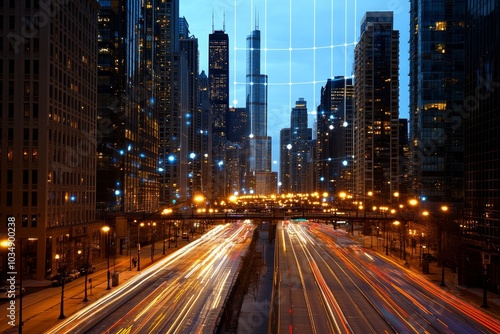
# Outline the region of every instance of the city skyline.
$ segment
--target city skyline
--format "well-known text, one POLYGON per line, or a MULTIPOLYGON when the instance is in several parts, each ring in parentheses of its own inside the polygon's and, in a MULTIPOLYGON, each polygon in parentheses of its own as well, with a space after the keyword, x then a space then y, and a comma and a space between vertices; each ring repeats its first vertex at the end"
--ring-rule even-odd
POLYGON ((380 4, 363 0, 352 2, 339 3, 332 1, 314 1, 313 5, 291 1, 285 5, 262 1, 252 1, 248 3, 241 1, 220 0, 214 3, 187 1, 181 3, 180 12, 181 17, 185 17, 190 27, 190 32, 199 39, 200 71, 208 68, 208 35, 214 30, 224 30, 229 35, 230 65, 230 107, 245 107, 245 71, 246 37, 252 30, 259 29, 262 35, 262 73, 268 74, 268 125, 268 135, 272 137, 272 171, 279 171, 279 140, 280 130, 289 126, 290 114, 296 100, 302 96, 308 103, 309 123, 313 126, 313 114, 320 103, 321 87, 325 85, 328 79, 339 75, 353 77, 354 48, 359 39, 361 19, 367 11, 392 11, 394 15, 394 29, 400 30, 400 97, 399 106, 401 118, 408 118, 409 93, 408 88, 408 76, 409 4, 405 1, 391 1, 380 4))

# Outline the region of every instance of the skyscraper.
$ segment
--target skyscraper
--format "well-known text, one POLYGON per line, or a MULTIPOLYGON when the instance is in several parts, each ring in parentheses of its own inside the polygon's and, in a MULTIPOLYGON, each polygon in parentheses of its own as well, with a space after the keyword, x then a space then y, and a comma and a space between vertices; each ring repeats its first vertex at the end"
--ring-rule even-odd
POLYGON ((200 130, 202 132, 202 115, 198 108, 198 86, 199 66, 198 39, 190 34, 189 25, 186 19, 183 16, 179 21, 180 27, 179 29, 180 33, 179 48, 181 53, 183 53, 186 59, 187 71, 187 77, 182 79, 187 82, 187 89, 184 93, 187 97, 187 101, 185 117, 183 120, 183 132, 186 132, 188 147, 182 154, 187 155, 188 173, 188 192, 187 197, 192 199, 195 193, 201 193, 202 189, 201 167, 202 169, 201 144, 200 130))
POLYGON ((189 145, 188 126, 190 95, 185 93, 189 91, 189 64, 185 54, 179 48, 180 33, 179 14, 179 0, 152 0, 151 4, 147 5, 148 10, 153 12, 153 17, 157 23, 155 27, 154 40, 146 41, 147 45, 154 45, 155 49, 156 62, 147 64, 155 71, 157 97, 156 102, 158 111, 160 144, 159 148, 160 190, 160 200, 162 204, 174 204, 187 201, 189 195, 188 190, 188 154, 187 149, 189 145))
POLYGON ((463 195, 463 127, 456 127, 455 119, 458 115, 454 110, 455 106, 464 102, 464 38, 465 0, 452 1, 448 0, 411 0, 410 65, 410 120, 411 169, 413 177, 413 191, 422 199, 439 207, 440 203, 462 202, 463 195))
MULTIPOLYGON (((247 67, 246 76, 246 106, 248 115, 247 120, 247 179, 246 186, 247 190, 255 189, 255 171, 271 172, 271 138, 267 136, 267 75, 261 74, 260 59, 260 30, 253 30, 247 38, 247 54, 246 63, 247 67)), ((266 187, 259 187, 260 190, 266 187)))
POLYGON ((209 36, 209 71, 210 99, 212 110, 212 119, 213 123, 212 127, 213 135, 213 160, 214 164, 213 175, 214 179, 213 184, 214 197, 225 198, 228 196, 227 191, 227 169, 223 167, 227 160, 226 154, 227 136, 227 121, 229 106, 229 36, 222 30, 215 30, 209 36))
POLYGON ((146 61, 154 61, 153 49, 140 41, 147 40, 153 24, 147 17, 140 18, 142 10, 141 1, 100 1, 99 21, 98 92, 98 127, 96 193, 97 206, 99 213, 118 212, 156 211, 158 207, 158 185, 157 181, 158 149, 158 127, 154 102, 154 78, 150 67, 146 66, 146 61))
POLYGON ((97 236, 91 241, 99 243, 99 228, 95 216, 97 101, 97 23, 98 5, 96 1, 76 0, 67 5, 57 7, 57 15, 45 15, 43 21, 32 21, 41 10, 34 7, 34 1, 3 1, 1 15, 3 26, 3 46, 0 52, 0 62, 2 69, 0 76, 1 129, 0 198, 0 232, 7 236, 7 222, 15 221, 16 255, 16 271, 25 278, 43 280, 47 269, 55 269, 55 253, 63 254, 65 261, 72 261, 75 254, 69 251, 68 243, 78 244, 89 236, 97 236), (26 36, 26 24, 31 23, 33 30, 26 36), (18 253, 22 242, 23 254, 18 253), (22 261, 24 268, 18 267, 22 261))
POLYGON ((309 138, 310 129, 308 127, 307 103, 303 98, 299 98, 291 112, 290 123, 290 139, 291 143, 290 152, 290 187, 289 191, 295 193, 306 193, 307 191, 308 158, 310 153, 309 138))
POLYGON ((354 126, 355 194, 362 197, 371 192, 380 201, 389 201, 394 193, 398 191, 399 177, 398 168, 399 158, 398 135, 399 121, 399 31, 393 29, 393 12, 367 12, 361 21, 361 34, 360 39, 355 49, 355 103, 354 126))
POLYGON ((488 289, 500 294, 500 115, 500 45, 496 42, 500 28, 500 7, 492 1, 478 0, 469 2, 466 25, 468 31, 466 35, 465 72, 466 84, 464 104, 457 107, 460 117, 455 118, 457 126, 463 128, 465 135, 465 211, 464 218, 460 223, 460 240, 465 241, 466 247, 461 247, 463 261, 458 271, 459 284, 470 286, 481 286, 486 279, 488 289), (490 264, 483 262, 482 253, 490 256, 490 264), (484 272, 488 273, 486 277, 481 276, 484 272))
POLYGON ((342 76, 337 76, 332 79, 328 79, 326 84, 321 90, 321 103, 318 107, 317 113, 316 142, 316 178, 315 182, 317 191, 326 192, 333 197, 341 191, 345 191, 350 193, 354 193, 354 183, 353 172, 354 168, 353 157, 353 121, 354 99, 354 87, 352 83, 352 78, 346 78, 342 76))
POLYGON ((286 193, 290 192, 291 187, 290 178, 291 177, 290 173, 291 165, 290 161, 291 149, 292 146, 291 141, 291 128, 285 128, 280 130, 280 180, 279 193, 286 193))
POLYGON ((201 192, 206 196, 209 201, 211 198, 213 184, 212 179, 212 154, 213 150, 212 147, 213 143, 212 128, 212 121, 210 97, 209 80, 205 72, 203 71, 199 74, 198 81, 198 104, 199 102, 198 111, 201 117, 199 133, 198 134, 200 138, 200 154, 199 158, 201 161, 201 192))

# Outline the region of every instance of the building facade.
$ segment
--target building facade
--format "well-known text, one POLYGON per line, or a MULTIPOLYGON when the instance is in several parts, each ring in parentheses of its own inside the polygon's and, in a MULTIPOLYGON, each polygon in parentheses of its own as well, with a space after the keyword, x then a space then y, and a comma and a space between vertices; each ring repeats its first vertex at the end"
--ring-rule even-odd
POLYGON ((466 26, 468 27, 466 36, 465 101, 471 102, 459 109, 461 117, 456 119, 464 130, 465 136, 465 207, 464 220, 460 222, 460 240, 465 242, 465 246, 460 245, 462 263, 458 273, 460 283, 469 286, 482 286, 485 279, 487 280, 487 289, 500 293, 500 137, 498 129, 500 128, 500 45, 493 41, 497 40, 500 29, 500 7, 497 2, 482 0, 468 1, 466 26), (488 265, 483 259, 483 254, 487 254, 491 257, 488 265))
POLYGON ((97 208, 101 218, 108 213, 143 212, 152 212, 158 210, 158 126, 154 100, 154 74, 150 64, 154 62, 153 48, 143 42, 151 37, 154 23, 146 17, 141 18, 142 6, 141 1, 100 1, 98 24, 99 33, 98 40, 98 127, 97 150, 97 186, 96 190, 97 208))
POLYGON ((256 177, 256 172, 271 173, 272 158, 271 151, 272 141, 271 137, 267 135, 267 75, 261 73, 260 59, 261 43, 261 35, 260 30, 256 29, 251 32, 247 37, 246 76, 246 94, 247 124, 246 135, 247 139, 246 146, 246 160, 245 191, 248 193, 256 193, 257 187, 259 190, 270 189, 267 185, 259 185, 256 183, 265 180, 272 180, 274 176, 265 177, 256 177))
POLYGON ((443 203, 460 203, 463 199, 463 127, 456 127, 457 106, 463 105, 464 97, 464 36, 465 0, 454 1, 444 0, 411 0, 410 47, 410 139, 412 163, 411 168, 413 179, 413 192, 431 205, 438 207, 443 203))
POLYGON ((332 79, 328 79, 326 84, 321 90, 321 103, 318 107, 317 113, 315 167, 315 179, 316 189, 322 193, 327 192, 331 197, 335 197, 341 190, 350 193, 354 192, 353 132, 354 94, 353 79, 341 76, 337 76, 332 79))
POLYGON ((37 1, 20 1, 1 2, 2 28, 2 44, 0 60, 1 75, 1 105, 0 218, 3 222, 0 228, 0 233, 7 236, 7 222, 16 222, 16 241, 22 244, 23 254, 17 254, 17 259, 22 259, 25 268, 15 268, 26 279, 43 279, 48 269, 56 269, 55 254, 61 254, 68 263, 75 264, 76 247, 92 237, 94 242, 99 243, 99 228, 95 226, 96 188, 97 73, 97 25, 98 5, 96 1, 79 0, 59 5, 53 16, 47 17, 43 24, 37 25, 33 34, 26 36, 25 26, 41 11, 37 1), (83 20, 89 24, 83 25, 79 23, 83 20))
POLYGON ((355 49, 355 78, 354 147, 354 160, 355 195, 365 197, 370 191, 380 202, 389 202, 395 192, 398 192, 399 176, 398 168, 399 160, 398 130, 399 126, 399 31, 393 29, 393 12, 367 12, 361 21, 361 34, 360 39, 355 49))
POLYGON ((291 109, 290 124, 290 187, 289 191, 293 193, 306 193, 308 188, 307 180, 308 170, 308 162, 310 154, 309 145, 310 140, 308 125, 307 103, 304 98, 300 98, 295 104, 295 107, 291 109))
POLYGON ((213 151, 212 155, 214 163, 213 166, 213 198, 227 198, 228 194, 227 192, 228 184, 227 168, 223 168, 224 164, 228 162, 226 154, 228 126, 227 121, 229 109, 229 35, 222 30, 215 30, 209 36, 209 71, 210 99, 212 110, 213 151))

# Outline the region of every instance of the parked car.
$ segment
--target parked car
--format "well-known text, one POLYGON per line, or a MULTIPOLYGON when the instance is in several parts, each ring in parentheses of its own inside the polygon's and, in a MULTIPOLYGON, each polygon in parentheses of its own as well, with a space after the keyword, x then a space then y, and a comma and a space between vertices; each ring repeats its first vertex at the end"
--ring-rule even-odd
POLYGON ((72 277, 68 275, 67 275, 63 278, 61 274, 56 274, 51 277, 52 282, 52 286, 58 286, 62 285, 63 281, 66 283, 72 281, 72 277))
POLYGON ((437 257, 432 255, 429 253, 424 253, 423 256, 424 259, 430 262, 434 262, 437 261, 437 257))
POLYGON ((88 264, 86 265, 82 265, 79 269, 80 274, 81 276, 85 276, 86 274, 90 274, 95 272, 96 269, 94 265, 92 264, 88 264))
POLYGON ((0 298, 17 298, 21 292, 22 296, 23 295, 25 294, 25 290, 24 287, 21 291, 19 286, 15 286, 15 290, 13 291, 12 291, 10 286, 2 286, 4 287, 0 287, 0 298))
POLYGON ((67 275, 71 277, 71 281, 72 280, 76 279, 80 277, 80 271, 79 271, 75 269, 76 270, 72 270, 68 273, 69 274, 67 275))

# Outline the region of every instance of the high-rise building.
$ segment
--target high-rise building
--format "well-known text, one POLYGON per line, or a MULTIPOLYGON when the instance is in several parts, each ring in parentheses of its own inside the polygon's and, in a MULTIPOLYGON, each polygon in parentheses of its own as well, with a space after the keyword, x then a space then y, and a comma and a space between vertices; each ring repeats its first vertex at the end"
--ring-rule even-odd
POLYGON ((409 146, 408 119, 399 119, 399 174, 399 194, 411 194, 411 179, 410 170, 411 156, 409 146))
POLYGON ((200 138, 200 154, 199 158, 201 161, 201 192, 206 196, 207 200, 212 200, 212 188, 213 184, 212 179, 212 151, 213 153, 212 144, 212 118, 210 98, 209 80, 205 72, 203 70, 198 77, 198 102, 199 104, 198 111, 201 117, 199 133, 198 134, 200 138))
POLYGON ((180 51, 179 42, 180 36, 179 0, 168 0, 162 1, 154 0, 146 7, 152 12, 156 22, 154 40, 146 42, 155 46, 156 63, 147 63, 155 72, 157 97, 156 101, 158 113, 160 142, 159 149, 160 191, 160 202, 167 205, 181 203, 188 201, 189 158, 187 150, 189 146, 188 123, 189 115, 190 95, 185 93, 190 91, 190 65, 185 52, 180 51))
POLYGON ((209 36, 209 70, 210 100, 212 109, 213 153, 213 160, 214 164, 213 173, 213 197, 218 198, 224 198, 228 197, 227 190, 228 183, 227 178, 227 168, 223 167, 227 160, 226 154, 227 138, 227 121, 229 106, 229 36, 222 30, 215 30, 209 36))
MULTIPOLYGON (((271 138, 267 134, 267 75, 261 74, 260 57, 260 30, 254 30, 247 36, 246 81, 247 128, 246 132, 247 142, 246 148, 247 152, 247 166, 245 186, 246 190, 250 192, 255 192, 256 171, 267 172, 271 172, 271 138)), ((268 189, 263 186, 258 189, 268 189)), ((260 181, 266 178, 259 178, 260 181)))
POLYGON ((316 124, 315 181, 316 189, 322 193, 327 192, 330 197, 334 197, 341 191, 352 193, 354 192, 354 182, 353 173, 354 169, 353 158, 353 122, 354 100, 354 87, 352 83, 352 78, 347 78, 343 76, 337 76, 332 79, 328 79, 326 84, 321 90, 321 103, 318 107, 316 120, 316 124))
POLYGON ((370 191, 376 199, 381 202, 390 201, 394 193, 398 192, 399 178, 398 166, 399 162, 399 136, 398 132, 399 124, 399 31, 393 29, 393 12, 367 12, 363 18, 361 24, 360 39, 355 49, 355 104, 354 123, 355 195, 365 197, 370 191))
POLYGON ((245 134, 246 136, 246 127, 247 119, 246 108, 238 108, 230 107, 227 120, 227 138, 230 142, 235 143, 243 144, 246 139, 245 134))
POLYGON ((291 143, 290 152, 290 187, 289 191, 293 193, 307 193, 308 158, 310 153, 309 146, 309 137, 310 129, 308 129, 308 124, 307 103, 303 98, 299 98, 291 112, 290 123, 290 139, 291 143))
MULTIPOLYGON (((500 125, 500 45, 494 42, 498 37, 500 26, 500 8, 497 1, 478 0, 469 2, 466 24, 468 28, 466 36, 465 65, 465 94, 464 103, 456 108, 457 116, 455 120, 456 127, 462 128, 465 135, 465 209, 464 218, 460 223, 459 240, 466 243, 464 248, 462 243, 457 247, 463 256, 458 271, 459 284, 470 286, 480 286, 487 280, 487 289, 500 294, 500 137, 499 133, 500 125), (484 255, 490 256, 489 264, 482 259, 484 255), (486 277, 481 275, 486 271, 486 277)), ((457 212, 461 217, 461 211, 457 212)))
POLYGON ((280 178, 279 193, 286 193, 290 192, 291 186, 290 178, 291 160, 291 150, 292 146, 291 141, 291 128, 285 128, 280 130, 280 178))
POLYGON ((198 39, 191 35, 189 31, 189 25, 186 19, 182 17, 179 22, 180 26, 180 36, 179 45, 180 51, 186 59, 187 69, 187 78, 182 79, 187 82, 188 89, 183 93, 187 96, 187 103, 185 117, 183 121, 183 128, 187 135, 188 149, 183 151, 182 154, 187 155, 188 173, 188 191, 187 198, 193 198, 194 194, 202 192, 202 175, 201 170, 203 162, 201 154, 202 137, 199 132, 203 130, 202 123, 202 115, 198 108, 198 89, 199 64, 198 43, 198 39))
POLYGON ((55 254, 61 254, 66 263, 74 264, 76 254, 70 251, 69 243, 76 245, 91 236, 93 242, 99 243, 99 227, 95 219, 96 196, 96 179, 97 67, 98 5, 96 1, 76 0, 64 5, 58 6, 55 15, 48 15, 31 26, 30 34, 26 36, 26 25, 36 19, 36 14, 40 12, 38 1, 3 1, 0 16, 3 22, 2 33, 2 47, 0 51, 0 107, 1 133, 0 148, 2 153, 0 165, 0 233, 7 234, 7 222, 15 222, 16 232, 16 271, 26 279, 44 279, 46 271, 56 267, 55 254), (23 268, 17 266, 22 262, 23 268))
POLYGON ((462 105, 464 97, 464 40, 465 0, 452 1, 448 0, 411 0, 410 47, 410 139, 412 163, 411 168, 413 179, 413 192, 428 203, 428 207, 432 206, 439 207, 441 203, 462 202, 463 196, 463 127, 457 127, 455 119, 458 115, 454 110, 457 104, 462 105))
POLYGON ((158 125, 153 101, 154 97, 153 86, 154 78, 150 67, 145 66, 147 60, 154 61, 153 49, 140 41, 147 39, 153 22, 148 21, 148 17, 141 18, 141 1, 99 1, 100 5, 98 24, 99 31, 98 42, 99 49, 98 62, 98 125, 96 193, 97 208, 101 219, 109 212, 155 212, 158 208, 158 185, 157 181, 158 147, 158 125))

